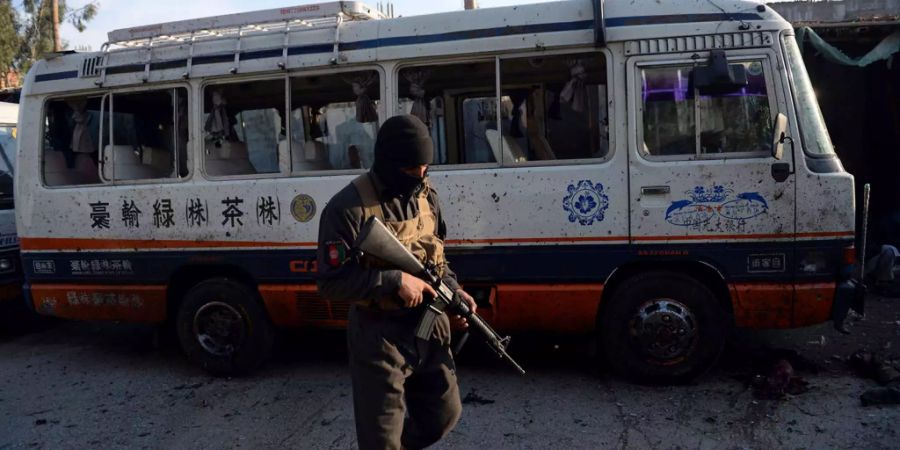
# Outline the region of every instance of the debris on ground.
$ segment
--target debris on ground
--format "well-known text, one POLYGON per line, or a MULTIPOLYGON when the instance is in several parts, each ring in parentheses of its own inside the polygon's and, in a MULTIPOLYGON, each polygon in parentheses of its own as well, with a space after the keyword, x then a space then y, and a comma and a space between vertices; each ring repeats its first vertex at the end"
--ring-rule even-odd
POLYGON ((753 389, 754 397, 761 399, 780 399, 790 395, 798 395, 809 391, 809 383, 800 377, 795 375, 794 369, 791 363, 785 359, 779 359, 771 366, 766 374, 756 374, 753 378, 751 382, 753 389))
POLYGON ((462 403, 465 404, 469 404, 482 405, 491 404, 495 403, 495 400, 485 398, 477 394, 474 389, 463 398, 462 403))
POLYGON ((891 361, 883 354, 876 352, 872 352, 865 350, 858 350, 850 356, 848 361, 851 367, 862 377, 872 379, 883 386, 893 382, 900 382, 900 372, 895 368, 896 361, 891 361))
POLYGON ((896 387, 879 387, 864 392, 860 397, 862 406, 881 405, 900 405, 900 388, 896 387))
POLYGON ((864 349, 860 349, 852 354, 848 359, 848 364, 861 377, 874 380, 883 387, 866 390, 860 397, 862 406, 881 405, 900 405, 900 372, 897 368, 899 361, 893 359, 880 352, 874 352, 864 349))

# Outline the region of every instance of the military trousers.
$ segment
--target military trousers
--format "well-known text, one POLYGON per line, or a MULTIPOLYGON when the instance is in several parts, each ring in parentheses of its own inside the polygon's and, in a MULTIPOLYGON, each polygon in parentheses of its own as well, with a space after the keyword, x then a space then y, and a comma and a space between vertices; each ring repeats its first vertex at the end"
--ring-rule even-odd
POLYGON ((419 310, 375 311, 355 305, 350 310, 348 328, 348 342, 353 393, 354 414, 358 445, 361 450, 402 449, 420 449, 432 445, 448 434, 458 421, 461 414, 461 403, 450 345, 450 324, 445 314, 438 318, 430 342, 416 342, 414 330, 420 314, 419 310))

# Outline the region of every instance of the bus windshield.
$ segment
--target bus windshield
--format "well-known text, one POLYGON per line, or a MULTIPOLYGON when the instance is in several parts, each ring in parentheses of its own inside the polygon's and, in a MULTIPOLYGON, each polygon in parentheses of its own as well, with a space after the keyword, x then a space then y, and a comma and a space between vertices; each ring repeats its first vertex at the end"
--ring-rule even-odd
POLYGON ((15 157, 17 135, 15 126, 5 125, 0 125, 0 209, 9 209, 13 208, 13 161, 15 157))
POLYGON ((804 150, 812 156, 828 156, 834 154, 834 148, 826 127, 824 119, 817 102, 816 96, 802 58, 801 52, 794 36, 784 36, 784 41, 787 59, 793 77, 795 101, 804 150))

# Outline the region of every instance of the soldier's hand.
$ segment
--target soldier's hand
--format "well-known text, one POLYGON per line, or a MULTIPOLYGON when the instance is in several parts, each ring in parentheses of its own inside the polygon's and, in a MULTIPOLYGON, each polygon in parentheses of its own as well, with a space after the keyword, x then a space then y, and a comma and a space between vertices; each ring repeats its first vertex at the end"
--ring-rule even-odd
MULTIPOLYGON (((476 303, 473 297, 460 288, 456 292, 462 301, 466 303, 470 310, 475 313, 477 309, 476 303)), ((463 329, 468 328, 467 320, 463 317, 458 315, 454 315, 451 319, 451 323, 454 327, 463 328, 463 329)))
POLYGON ((459 288, 456 292, 460 297, 467 305, 474 314, 477 310, 477 305, 475 299, 470 295, 463 290, 459 288))
POLYGON ((411 308, 415 307, 423 302, 425 293, 434 297, 438 295, 431 286, 419 278, 403 272, 401 276, 401 282, 397 294, 402 299, 404 307, 411 308))

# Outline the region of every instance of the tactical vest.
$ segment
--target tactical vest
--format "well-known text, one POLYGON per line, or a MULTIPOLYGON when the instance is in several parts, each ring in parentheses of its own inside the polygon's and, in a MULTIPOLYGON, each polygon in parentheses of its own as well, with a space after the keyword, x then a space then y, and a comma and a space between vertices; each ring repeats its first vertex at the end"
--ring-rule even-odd
MULTIPOLYGON (((430 262, 434 264, 442 277, 445 265, 444 242, 437 236, 438 230, 438 223, 428 200, 430 189, 426 179, 424 187, 417 196, 418 212, 417 216, 408 220, 396 221, 386 221, 381 201, 370 174, 366 173, 359 176, 352 182, 361 199, 363 212, 363 224, 371 217, 378 217, 406 248, 423 264, 430 262)), ((384 263, 373 258, 365 257, 363 263, 368 267, 386 267, 384 263)), ((389 302, 376 300, 381 309, 393 309, 389 302)))

